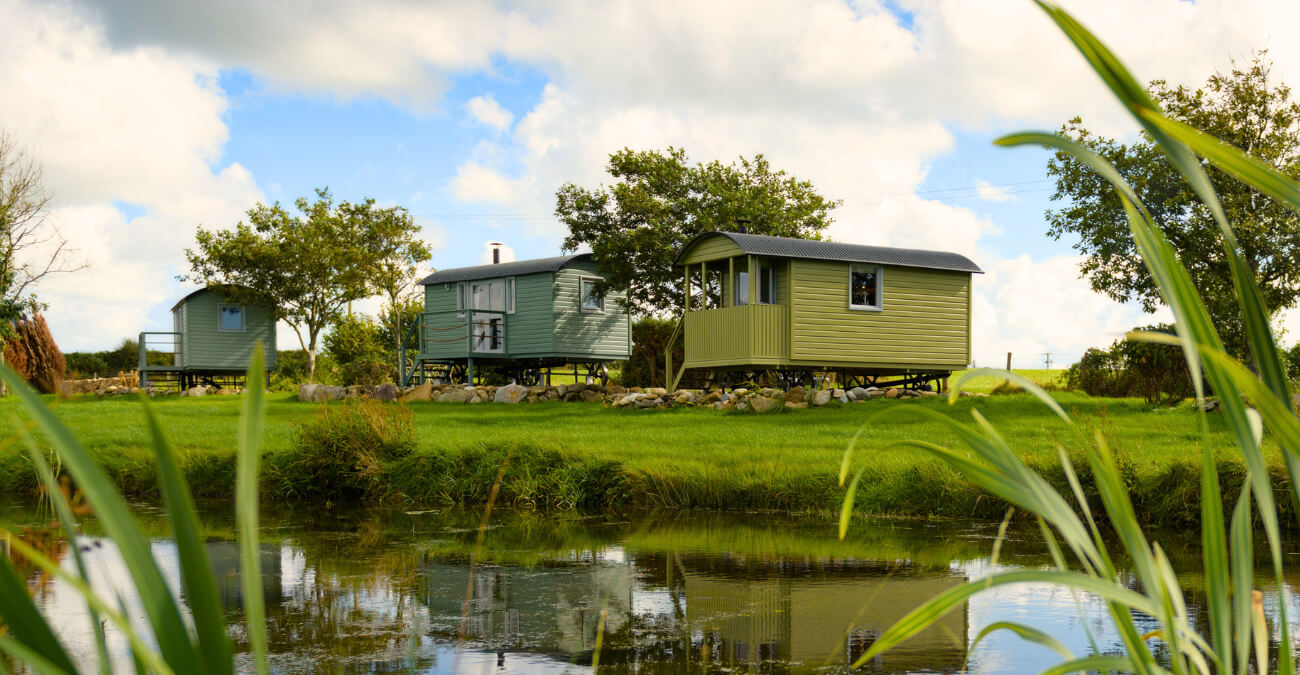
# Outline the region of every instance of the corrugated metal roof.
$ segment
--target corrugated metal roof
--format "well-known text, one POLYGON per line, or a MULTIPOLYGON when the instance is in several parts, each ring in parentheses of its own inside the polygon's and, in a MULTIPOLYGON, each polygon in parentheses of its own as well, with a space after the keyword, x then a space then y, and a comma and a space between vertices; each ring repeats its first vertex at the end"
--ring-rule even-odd
POLYGON ((553 257, 441 270, 429 275, 420 282, 423 286, 441 283, 453 283, 471 280, 509 276, 519 276, 543 272, 556 272, 576 260, 592 258, 590 253, 553 257))
POLYGON ((781 257, 867 263, 977 273, 983 272, 973 261, 959 254, 948 252, 874 246, 730 232, 710 232, 699 235, 685 245, 674 264, 701 239, 711 236, 724 236, 734 242, 744 254, 781 257))

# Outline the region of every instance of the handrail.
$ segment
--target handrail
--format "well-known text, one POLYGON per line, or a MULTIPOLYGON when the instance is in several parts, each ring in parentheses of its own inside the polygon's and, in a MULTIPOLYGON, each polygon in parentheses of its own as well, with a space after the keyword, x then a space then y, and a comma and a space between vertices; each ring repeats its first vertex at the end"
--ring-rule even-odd
POLYGON ((685 315, 683 315, 677 322, 665 346, 665 384, 668 388, 669 392, 675 391, 685 371, 684 364, 674 377, 672 365, 672 353, 674 345, 681 335, 683 330, 685 315), (671 382, 671 386, 667 386, 671 382))
POLYGON ((416 334, 423 322, 423 314, 421 313, 413 323, 407 333, 400 342, 398 350, 400 382, 401 386, 407 386, 416 369, 418 368, 418 358, 416 359, 417 363, 413 363, 409 374, 406 369, 406 345, 413 335, 416 334))
POLYGON ((139 385, 142 389, 147 383, 146 372, 149 349, 147 340, 147 336, 172 336, 172 352, 165 352, 175 355, 181 353, 180 337, 183 335, 179 332, 143 331, 138 334, 137 346, 138 356, 138 364, 137 369, 139 385))

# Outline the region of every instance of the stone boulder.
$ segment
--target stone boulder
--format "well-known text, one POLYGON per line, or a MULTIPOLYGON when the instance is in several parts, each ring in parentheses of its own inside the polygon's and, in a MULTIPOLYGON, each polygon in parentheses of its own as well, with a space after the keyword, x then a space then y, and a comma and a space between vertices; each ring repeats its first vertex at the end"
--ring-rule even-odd
POLYGON ((396 401, 398 396, 398 391, 396 385, 392 383, 384 383, 377 386, 374 391, 370 393, 370 398, 378 401, 389 402, 396 401))
POLYGON ((584 402, 592 403, 603 401, 603 395, 598 391, 588 388, 579 393, 580 399, 584 402))
POLYGON ((787 401, 783 404, 788 408, 795 409, 806 409, 810 406, 808 402, 799 402, 787 401))
MULTIPOLYGON (((202 386, 195 386, 184 391, 181 395, 190 397, 199 396, 205 396, 207 393, 207 388, 202 386)), ((105 392, 112 394, 117 393, 119 388, 108 387, 105 392)))
POLYGON ((860 387, 854 387, 846 392, 848 398, 852 401, 864 401, 869 399, 870 395, 867 389, 860 387))
POLYGON ((641 399, 645 398, 646 394, 639 392, 634 392, 624 395, 615 402, 615 407, 625 407, 634 404, 641 399))
POLYGON ((785 396, 786 401, 795 403, 806 402, 807 393, 804 387, 800 386, 796 386, 787 392, 785 396))
POLYGON ((750 408, 759 413, 764 413, 772 410, 778 407, 781 403, 774 399, 761 395, 750 398, 747 402, 750 408))
POLYGON ((509 384, 496 389, 493 399, 494 403, 516 404, 526 399, 529 393, 528 387, 516 384, 509 384))
POLYGON ((829 403, 832 397, 832 391, 823 389, 814 392, 812 399, 811 404, 815 406, 823 406, 829 403))
POLYGON ((901 390, 895 388, 891 388, 885 391, 885 397, 891 399, 898 399, 901 395, 901 390))
POLYGON ((426 382, 415 387, 403 394, 400 399, 403 402, 408 402, 422 401, 427 402, 433 400, 433 384, 426 382))
POLYGON ((474 392, 461 388, 455 388, 444 391, 437 399, 439 402, 450 403, 458 403, 462 404, 467 403, 474 397, 474 392))

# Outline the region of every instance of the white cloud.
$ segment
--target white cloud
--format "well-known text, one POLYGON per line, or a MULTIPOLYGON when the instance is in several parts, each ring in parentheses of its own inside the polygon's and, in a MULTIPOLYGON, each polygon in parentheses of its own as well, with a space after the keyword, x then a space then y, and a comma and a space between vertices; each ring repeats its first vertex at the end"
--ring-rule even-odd
POLYGON ((982 180, 976 180, 976 193, 979 198, 986 201, 997 202, 1003 202, 1016 200, 1014 196, 1006 192, 1005 188, 992 185, 986 181, 982 180))
POLYGON ((498 103, 490 93, 489 95, 472 97, 465 105, 467 111, 477 123, 502 131, 508 130, 514 118, 513 114, 498 103))
POLYGON ((513 201, 518 192, 518 182, 510 179, 497 172, 474 161, 469 161, 459 167, 450 184, 451 190, 456 199, 466 202, 491 202, 500 203, 513 201))

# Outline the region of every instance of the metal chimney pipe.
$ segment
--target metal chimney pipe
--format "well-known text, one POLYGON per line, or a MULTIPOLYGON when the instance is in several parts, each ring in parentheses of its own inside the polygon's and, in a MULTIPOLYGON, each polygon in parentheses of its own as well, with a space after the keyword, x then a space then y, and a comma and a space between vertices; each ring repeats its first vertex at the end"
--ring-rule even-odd
POLYGON ((498 242, 489 242, 489 246, 491 246, 493 251, 492 256, 492 264, 500 264, 500 250, 504 243, 498 242))

